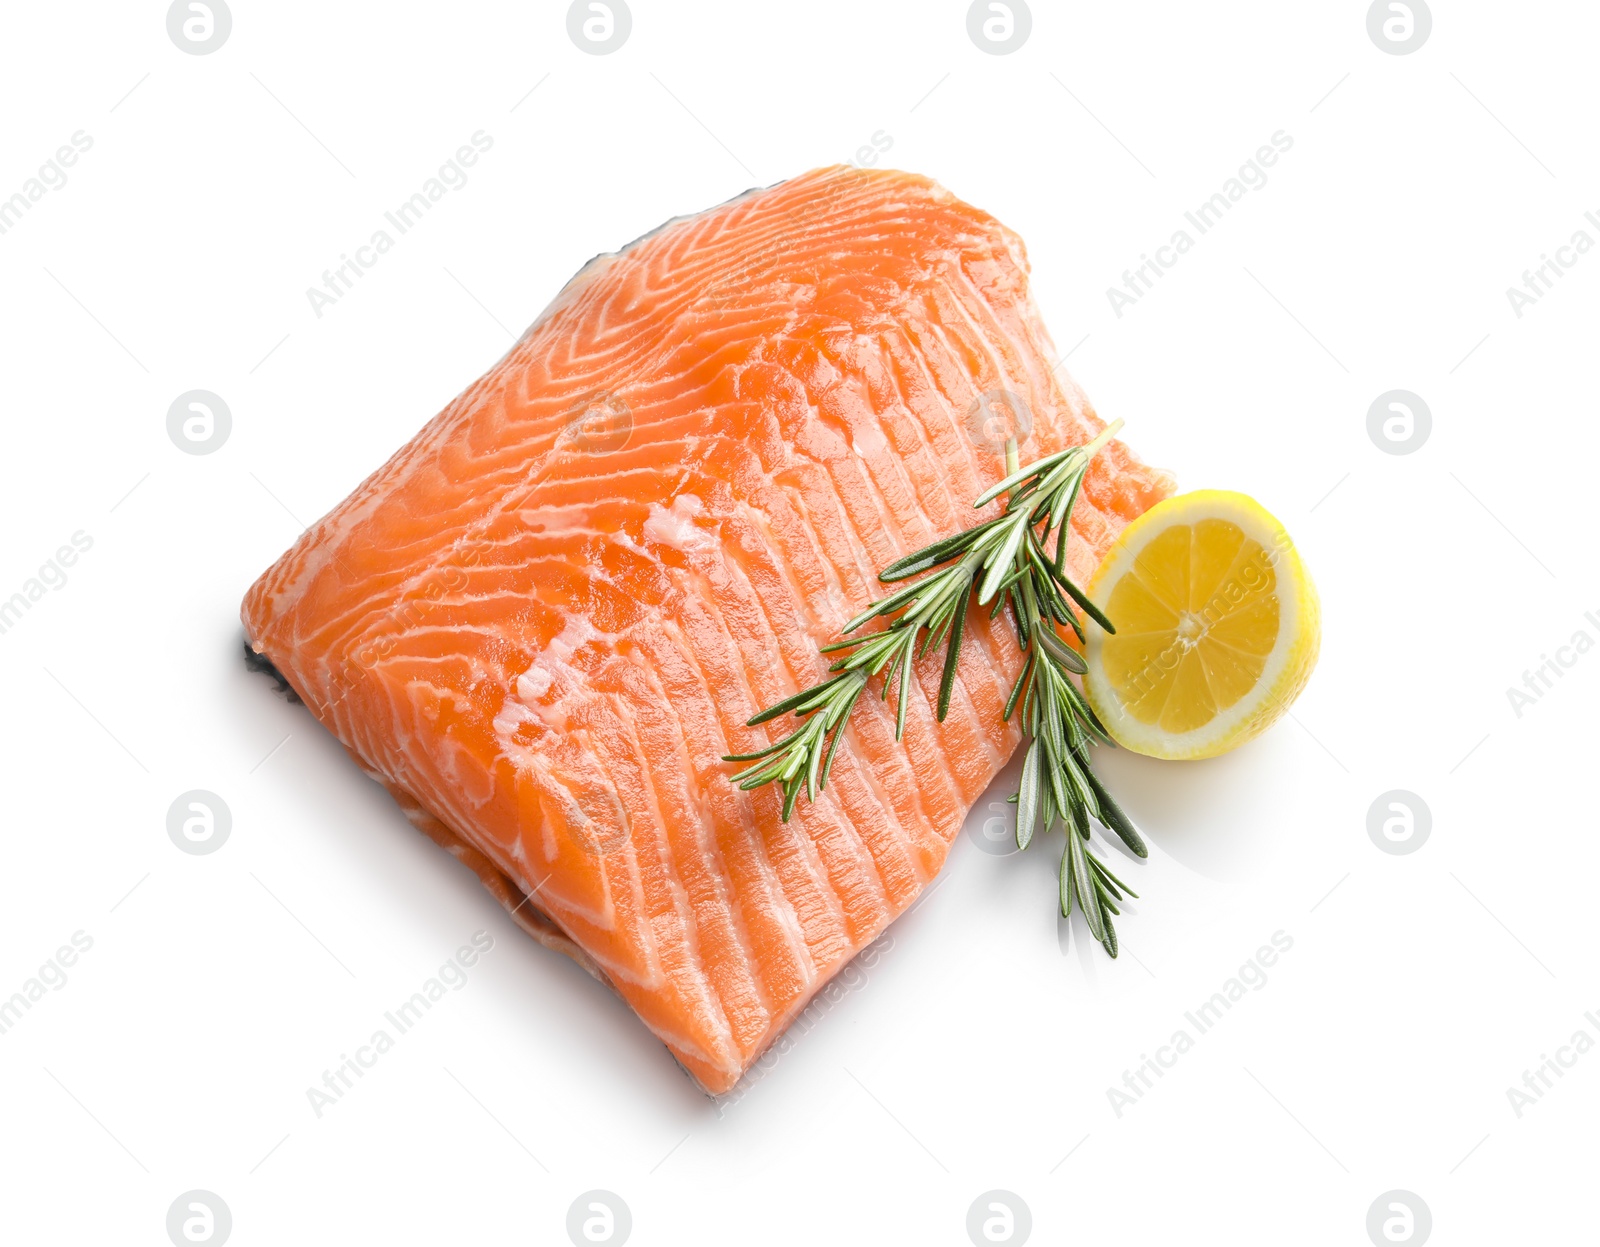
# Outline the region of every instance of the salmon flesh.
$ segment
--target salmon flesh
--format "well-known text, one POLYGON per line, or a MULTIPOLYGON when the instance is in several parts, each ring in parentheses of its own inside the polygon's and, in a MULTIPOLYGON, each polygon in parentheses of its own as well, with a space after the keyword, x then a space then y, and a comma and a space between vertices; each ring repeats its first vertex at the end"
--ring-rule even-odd
MULTIPOLYGON (((251 587, 241 610, 248 639, 417 826, 474 871, 522 927, 614 988, 708 1093, 727 1092, 835 973, 909 907, 940 870, 968 811, 1020 743, 1018 727, 1000 716, 1021 659, 1008 619, 972 611, 947 719, 934 718, 943 654, 929 652, 918 665, 903 741, 894 741, 894 704, 864 696, 848 723, 826 790, 783 822, 777 786, 741 793, 722 755, 751 752, 794 730, 791 716, 752 729, 751 716, 826 676, 821 646, 883 589, 875 573, 898 557, 986 518, 971 502, 1003 475, 1002 440, 1016 432, 1024 461, 1092 438, 1104 425, 1065 374, 1031 300, 1022 240, 922 176, 834 167, 816 171, 669 225, 584 267, 507 355, 299 540, 251 587)), ((1172 490, 1172 481, 1113 442, 1094 461, 1072 520, 1069 567, 1085 580, 1122 527, 1172 490)))

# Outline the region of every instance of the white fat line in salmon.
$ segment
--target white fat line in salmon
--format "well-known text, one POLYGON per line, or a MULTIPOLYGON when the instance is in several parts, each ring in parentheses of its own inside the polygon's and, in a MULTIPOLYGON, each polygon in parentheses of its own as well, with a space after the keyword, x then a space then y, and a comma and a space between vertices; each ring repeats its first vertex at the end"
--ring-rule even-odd
POLYGON ((384 219, 394 231, 381 227, 374 231, 366 244, 355 247, 354 254, 342 253, 339 265, 324 271, 322 288, 307 287, 306 294, 315 317, 320 319, 326 309, 341 300, 380 258, 395 246, 396 238, 409 232, 451 191, 464 187, 469 180, 466 169, 476 164, 481 155, 492 148, 495 139, 480 129, 438 168, 437 173, 424 181, 419 190, 384 215, 384 219))
MULTIPOLYGON (((1508 287, 1505 293, 1516 318, 1521 320, 1525 309, 1534 305, 1553 289, 1556 281, 1565 277, 1567 270, 1573 268, 1583 256, 1595 247, 1595 237, 1581 227, 1572 234, 1567 243, 1556 248, 1553 257, 1548 253, 1542 254, 1540 264, 1524 271, 1522 275, 1523 289, 1508 287)), ((1600 233, 1600 214, 1590 211, 1585 213, 1585 220, 1600 233)))
POLYGON ((24 582, 19 590, 0 600, 0 635, 7 633, 17 625, 25 614, 50 591, 63 589, 68 582, 67 569, 73 567, 81 554, 87 552, 94 544, 93 537, 83 530, 77 530, 70 536, 69 543, 61 545, 50 558, 40 565, 35 574, 24 582))
POLYGON ((494 937, 481 929, 471 936, 470 944, 462 946, 406 1000, 383 1014, 385 1025, 375 1028, 366 1043, 357 1047, 354 1054, 341 1053, 338 1064, 323 1073, 321 1086, 309 1086, 304 1093, 317 1119, 340 1101, 349 1090, 395 1046, 398 1038, 412 1030, 449 991, 460 991, 468 981, 467 971, 476 964, 480 956, 494 947, 494 937))
POLYGON ((1119 1120, 1127 1110, 1136 1105, 1164 1074, 1173 1068, 1180 1058, 1195 1048, 1198 1037, 1210 1032, 1226 1014, 1251 991, 1260 991, 1268 981, 1268 971, 1295 943, 1281 928, 1271 936, 1270 944, 1263 945, 1203 1003, 1183 1015, 1187 1025, 1177 1027, 1166 1043, 1157 1047, 1154 1056, 1142 1053, 1139 1064, 1123 1073, 1121 1086, 1107 1087, 1105 1094, 1115 1115, 1119 1120))
POLYGON ((93 948, 94 940, 81 929, 71 935, 70 942, 61 945, 19 989, 6 999, 0 999, 0 1034, 8 1033, 17 1026, 23 1016, 50 991, 60 991, 68 982, 67 971, 75 965, 81 955, 93 948))
POLYGON ((0 199, 0 236, 15 228, 26 213, 50 191, 62 189, 69 181, 66 169, 76 164, 81 155, 90 150, 94 143, 93 137, 80 129, 72 135, 68 144, 61 145, 52 156, 41 165, 35 175, 26 179, 19 190, 5 199, 0 199))
POLYGON ((869 972, 894 946, 894 936, 885 933, 845 965, 807 1004, 805 1008, 783 1033, 746 1072, 734 1089, 716 1099, 719 1117, 733 1106, 791 1050, 796 1040, 811 1029, 849 994, 866 986, 869 972))
POLYGON ((1280 129, 1230 176, 1219 189, 1192 210, 1184 212, 1184 220, 1196 233, 1182 227, 1175 230, 1166 244, 1156 247, 1153 254, 1142 254, 1138 265, 1124 270, 1122 288, 1108 287, 1106 293, 1112 309, 1118 319, 1154 288, 1156 282, 1196 245, 1196 239, 1214 228, 1248 192, 1262 189, 1269 181, 1267 170, 1294 146, 1294 137, 1280 129))
MULTIPOLYGON (((557 458, 548 455, 534 476, 457 542, 447 563, 427 569, 416 582, 407 586, 379 624, 366 630, 375 639, 360 646, 328 672, 328 699, 317 702, 319 717, 343 700, 366 674, 397 649, 399 636, 426 624, 431 608, 445 597, 465 591, 469 584, 469 573, 492 564, 502 542, 487 532, 502 517, 515 514, 532 499, 544 477, 557 464, 557 458)), ((556 446, 569 452, 601 455, 625 448, 633 433, 633 413, 627 402, 607 390, 587 393, 569 405, 565 421, 556 439, 556 446)))

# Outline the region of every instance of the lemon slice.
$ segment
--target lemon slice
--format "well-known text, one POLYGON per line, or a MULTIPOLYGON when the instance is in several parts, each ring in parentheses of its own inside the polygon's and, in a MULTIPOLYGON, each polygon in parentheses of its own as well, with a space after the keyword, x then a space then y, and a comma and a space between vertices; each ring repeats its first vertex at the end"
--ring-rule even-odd
POLYGON ((1313 583, 1284 527, 1253 499, 1236 492, 1205 490, 1165 499, 1128 526, 1106 555, 1086 591, 1117 628, 1114 635, 1090 625, 1086 649, 1085 691, 1093 708, 1116 742, 1138 753, 1169 759, 1198 759, 1219 755, 1258 735, 1288 709, 1309 678, 1320 648, 1319 602, 1313 583))

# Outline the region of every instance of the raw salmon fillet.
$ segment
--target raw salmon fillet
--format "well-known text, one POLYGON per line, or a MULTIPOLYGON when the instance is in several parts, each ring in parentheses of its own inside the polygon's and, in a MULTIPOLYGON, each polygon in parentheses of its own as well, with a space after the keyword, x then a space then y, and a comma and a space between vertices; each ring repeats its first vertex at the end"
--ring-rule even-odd
MULTIPOLYGON (((1033 418, 1023 460, 1089 439, 1104 426, 1064 373, 1029 296, 1020 238, 924 177, 830 167, 675 222, 583 268, 508 354, 278 560, 249 591, 241 611, 249 639, 419 827, 473 869, 526 930, 612 985, 709 1093, 726 1092, 826 982, 915 900, 940 869, 966 814, 1020 741, 1000 712, 1020 660, 1008 623, 973 611, 948 720, 934 720, 942 654, 922 660, 902 743, 893 739, 893 705, 863 697, 851 719, 825 792, 782 822, 777 788, 739 793, 722 754, 749 752, 793 730, 791 717, 754 729, 745 720, 826 674, 818 648, 881 589, 875 571, 910 551, 986 517, 969 504, 1003 473, 999 446, 984 439, 979 397, 1000 389, 1022 397, 1033 418)), ((1095 461, 1074 517, 1070 565, 1084 579, 1124 524, 1171 491, 1172 482, 1113 442, 1095 461)))

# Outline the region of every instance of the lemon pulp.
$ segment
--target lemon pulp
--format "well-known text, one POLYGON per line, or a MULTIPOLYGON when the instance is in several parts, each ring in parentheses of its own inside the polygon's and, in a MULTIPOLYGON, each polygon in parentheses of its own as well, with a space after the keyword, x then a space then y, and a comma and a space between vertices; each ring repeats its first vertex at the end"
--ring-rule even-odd
POLYGON ((1258 734, 1285 712, 1308 678, 1320 647, 1319 608, 1314 586, 1283 526, 1253 499, 1226 491, 1200 491, 1165 500, 1125 529, 1090 582, 1089 595, 1117 627, 1114 635, 1092 628, 1086 650, 1085 690, 1093 707, 1117 743, 1139 752, 1167 758, 1202 758, 1225 752, 1258 734))

